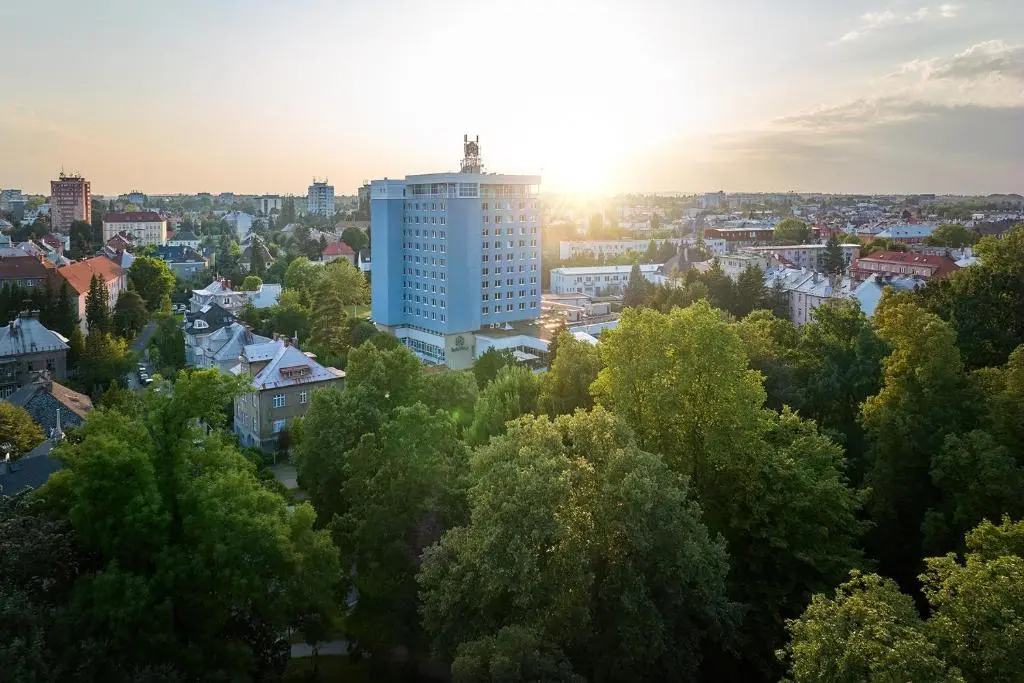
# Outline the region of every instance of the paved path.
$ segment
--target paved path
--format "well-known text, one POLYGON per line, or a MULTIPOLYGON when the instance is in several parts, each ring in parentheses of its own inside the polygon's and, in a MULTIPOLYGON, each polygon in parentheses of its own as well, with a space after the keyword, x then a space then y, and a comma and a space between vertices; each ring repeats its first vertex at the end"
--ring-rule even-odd
POLYGON ((155 321, 151 321, 144 326, 130 346, 131 351, 142 353, 148 345, 150 339, 155 331, 156 323, 155 321))
MULTIPOLYGON (((347 640, 337 640, 319 644, 318 655, 347 655, 349 652, 349 644, 347 640)), ((313 653, 313 648, 309 644, 303 643, 294 643, 291 647, 291 658, 310 657, 313 653)))
POLYGON ((270 467, 276 479, 284 485, 288 489, 293 491, 298 489, 296 467, 288 463, 282 463, 270 467))

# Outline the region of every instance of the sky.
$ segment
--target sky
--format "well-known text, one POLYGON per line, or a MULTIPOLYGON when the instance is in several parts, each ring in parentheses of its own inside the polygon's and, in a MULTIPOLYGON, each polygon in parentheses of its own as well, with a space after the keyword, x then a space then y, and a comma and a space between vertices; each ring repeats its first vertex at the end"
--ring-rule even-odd
POLYGON ((479 135, 486 171, 542 174, 542 191, 604 193, 628 191, 736 191, 997 193, 1024 192, 1024 0, 903 1, 737 0, 373 0, 183 0, 141 3, 136 0, 0 0, 3 67, 0 71, 0 185, 44 194, 60 168, 85 175, 96 194, 198 192, 303 193, 313 177, 327 177, 339 194, 353 194, 363 180, 458 169, 463 134, 479 135))

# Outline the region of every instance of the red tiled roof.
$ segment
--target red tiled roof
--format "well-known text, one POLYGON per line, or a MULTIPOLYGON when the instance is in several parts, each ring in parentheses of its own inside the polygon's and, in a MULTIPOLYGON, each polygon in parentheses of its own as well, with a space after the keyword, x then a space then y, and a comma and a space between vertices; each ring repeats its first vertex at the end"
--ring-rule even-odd
POLYGON ((56 270, 80 294, 87 293, 93 275, 99 275, 108 284, 123 275, 124 271, 121 267, 105 256, 99 256, 79 261, 56 270))
POLYGON ((41 237, 40 241, 44 242, 60 252, 63 248, 64 244, 62 240, 56 236, 51 234, 48 234, 41 237))
POLYGON ((146 212, 112 212, 103 215, 103 223, 140 222, 159 222, 163 219, 155 212, 148 211, 146 212))
POLYGON ((48 271, 47 264, 35 256, 14 256, 0 258, 0 280, 46 278, 48 271))
POLYGON ((350 256, 354 255, 354 252, 348 244, 344 242, 333 242, 328 244, 327 244, 322 253, 323 256, 350 256))
POLYGON ((925 265, 934 268, 932 277, 943 277, 960 268, 952 259, 944 255, 930 255, 911 252, 881 251, 859 259, 859 263, 868 262, 916 265, 925 265))

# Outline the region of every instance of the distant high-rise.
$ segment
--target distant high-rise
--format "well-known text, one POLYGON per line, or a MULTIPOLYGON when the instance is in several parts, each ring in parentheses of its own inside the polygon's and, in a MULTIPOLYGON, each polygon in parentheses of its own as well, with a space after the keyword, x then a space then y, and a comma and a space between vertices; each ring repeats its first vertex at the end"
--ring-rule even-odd
POLYGON ((91 222, 91 201, 90 182, 78 175, 61 173, 58 180, 51 182, 51 196, 50 205, 51 227, 54 232, 68 234, 72 222, 77 220, 91 222))
POLYGON ((307 213, 325 216, 332 216, 334 213, 334 186, 327 184, 327 180, 321 181, 314 180, 308 189, 307 200, 307 213))
POLYGON ((423 360, 456 368, 469 367, 475 358, 476 332, 540 317, 541 242, 540 210, 538 204, 539 176, 483 174, 478 141, 465 139, 461 172, 406 176, 404 180, 374 180, 371 184, 371 209, 372 317, 377 326, 392 333, 423 360))

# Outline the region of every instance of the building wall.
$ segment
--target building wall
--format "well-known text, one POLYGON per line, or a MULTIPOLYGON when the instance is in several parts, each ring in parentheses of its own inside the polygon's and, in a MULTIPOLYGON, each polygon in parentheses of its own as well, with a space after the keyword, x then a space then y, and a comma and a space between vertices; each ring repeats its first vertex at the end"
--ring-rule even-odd
POLYGON ((17 356, 0 358, 0 398, 5 398, 19 388, 32 382, 34 378, 33 373, 43 370, 49 370, 52 379, 62 382, 67 379, 67 367, 66 362, 67 350, 53 350, 40 353, 28 354, 17 356))
POLYGON ((307 196, 307 212, 311 214, 316 214, 326 216, 330 216, 334 214, 334 190, 333 186, 322 183, 315 183, 309 186, 307 196))
POLYGON ((161 221, 133 222, 103 222, 103 239, 105 243, 120 232, 125 232, 134 236, 137 243, 144 246, 148 245, 161 246, 167 241, 167 220, 161 221))
MULTIPOLYGON (((589 240, 587 241, 560 241, 559 246, 559 258, 563 260, 582 255, 613 257, 621 256, 630 251, 645 252, 651 240, 589 240)), ((660 239, 654 240, 656 246, 660 247, 667 241, 677 245, 682 241, 676 237, 668 240, 660 239)))
POLYGON ((69 233, 71 223, 76 220, 91 221, 91 202, 90 183, 84 179, 68 177, 51 182, 51 198, 50 205, 51 225, 53 232, 69 233))
MULTIPOLYGON (((592 271, 581 269, 574 269, 568 272, 562 269, 552 269, 551 274, 551 291, 555 294, 584 294, 594 296, 604 294, 622 294, 629 280, 631 268, 623 267, 621 271, 611 272, 603 272, 599 266, 592 271)), ((641 266, 641 273, 649 282, 657 282, 657 266, 649 267, 641 266)))
POLYGON ((403 284, 405 263, 403 247, 404 183, 400 181, 374 181, 372 189, 373 197, 371 256, 373 267, 373 277, 371 289, 371 315, 376 324, 387 326, 400 326, 403 322, 403 284))
POLYGON ((344 385, 344 378, 333 380, 308 383, 244 394, 237 397, 234 402, 234 429, 244 446, 252 446, 267 450, 276 450, 279 431, 274 429, 280 425, 279 421, 284 421, 284 428, 289 427, 296 417, 304 416, 309 408, 313 390, 332 388, 342 389, 344 385), (275 407, 274 396, 284 395, 284 407, 275 407))

